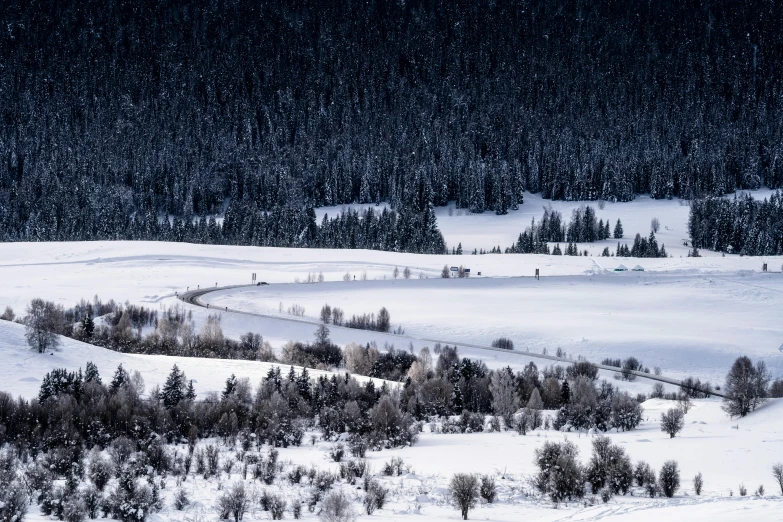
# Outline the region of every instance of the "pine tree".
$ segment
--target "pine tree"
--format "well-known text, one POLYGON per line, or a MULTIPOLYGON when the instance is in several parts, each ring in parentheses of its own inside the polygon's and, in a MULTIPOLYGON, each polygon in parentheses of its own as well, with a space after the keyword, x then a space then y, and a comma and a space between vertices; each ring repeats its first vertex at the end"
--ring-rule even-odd
MULTIPOLYGON (((232 396, 236 392, 237 381, 236 377, 233 373, 226 381, 225 387, 222 393, 222 397, 224 401, 225 400, 232 396)), ((279 372, 279 366, 278 369, 279 372)))
POLYGON ((165 383, 161 393, 161 398, 165 407, 168 408, 172 408, 185 398, 185 384, 186 380, 183 372, 179 370, 178 366, 175 363, 165 383))
POLYGON ((130 377, 123 367, 121 363, 117 369, 110 384, 110 392, 115 393, 122 388, 130 383, 130 377))
POLYGON ((564 380, 561 389, 561 404, 565 405, 569 404, 571 400, 571 395, 570 386, 567 380, 564 380))
POLYGON ((97 384, 102 384, 101 379, 96 365, 91 362, 87 362, 84 377, 84 383, 90 382, 94 382, 97 384))
POLYGON ((95 325, 91 314, 86 314, 83 318, 81 322, 82 333, 86 339, 90 339, 93 335, 95 327, 95 325))
POLYGON ((622 225, 620 219, 618 219, 614 229, 614 239, 619 239, 623 238, 623 234, 624 234, 622 225))
POLYGON ((195 400, 197 395, 195 389, 192 378, 188 383, 185 394, 185 399, 189 401, 193 401, 195 400))

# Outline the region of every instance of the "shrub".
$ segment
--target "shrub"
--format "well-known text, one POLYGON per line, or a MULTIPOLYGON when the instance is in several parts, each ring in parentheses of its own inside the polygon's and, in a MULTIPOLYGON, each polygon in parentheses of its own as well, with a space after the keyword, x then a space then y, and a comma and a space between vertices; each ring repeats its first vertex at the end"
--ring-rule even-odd
POLYGON ((738 488, 738 491, 741 497, 742 495, 743 497, 747 495, 747 489, 743 482, 741 483, 738 488))
POLYGON ((92 482, 99 491, 103 491, 106 485, 112 477, 114 472, 114 467, 109 461, 97 454, 93 454, 88 465, 88 476, 92 482))
POLYGON ((64 502, 62 518, 65 522, 83 522, 87 515, 87 510, 81 498, 75 498, 64 502))
POLYGON ((85 488, 81 493, 81 499, 84 505, 86 514, 90 519, 94 519, 98 517, 99 510, 103 500, 101 493, 93 484, 85 488))
POLYGON ((508 338, 504 337, 500 337, 492 341, 491 346, 495 348, 510 350, 514 350, 514 344, 512 340, 508 338))
POLYGON ((535 451, 535 462, 539 471, 534 480, 537 488, 543 493, 549 495, 553 502, 557 503, 567 499, 581 498, 584 494, 583 483, 583 471, 576 458, 578 454, 578 448, 571 442, 557 443, 548 441, 535 451))
POLYGON ((638 487, 644 487, 651 483, 655 483, 656 479, 655 474, 653 470, 650 465, 643 461, 639 461, 636 466, 634 470, 634 478, 636 482, 638 487))
POLYGON ((342 461, 345 451, 343 444, 339 443, 330 448, 329 454, 333 461, 338 463, 342 461))
POLYGON ((389 462, 385 463, 383 468, 382 473, 387 476, 399 476, 407 472, 408 468, 402 459, 398 457, 393 457, 389 462))
POLYGON ((352 506, 350 501, 342 491, 334 491, 327 495, 323 500, 319 517, 323 522, 351 522, 355 520, 357 516, 352 506))
POLYGON ((700 471, 694 478, 693 484, 694 486, 694 491, 698 497, 701 493, 703 486, 703 479, 702 474, 700 471))
POLYGON ((3 487, 0 491, 0 521, 5 522, 22 522, 27 512, 29 504, 29 498, 23 486, 17 482, 13 482, 3 487))
POLYGON ((181 511, 190 505, 190 500, 188 497, 186 492, 182 489, 178 489, 175 493, 173 502, 176 510, 181 511))
POLYGON ((231 490, 225 493, 218 498, 217 508, 220 518, 226 520, 233 518, 234 522, 239 522, 243 517, 249 505, 249 499, 246 493, 243 483, 236 483, 231 490))
POLYGON ((593 439, 593 450, 590 462, 586 470, 586 478, 591 484, 594 492, 606 488, 612 494, 626 494, 632 484, 633 470, 631 462, 622 447, 612 444, 609 437, 603 436, 593 439))
POLYGON ((663 494, 667 497, 671 498, 679 487, 680 483, 680 477, 678 465, 676 461, 670 460, 664 463, 660 471, 658 479, 658 483, 663 494))
POLYGON ((282 520, 284 516, 285 509, 287 504, 284 498, 278 495, 270 494, 268 498, 268 510, 273 520, 282 520))
POLYGON ((487 475, 481 475, 481 481, 479 491, 480 496, 488 503, 493 503, 497 496, 497 488, 494 477, 487 475))
POLYGON ((377 509, 382 509, 386 501, 386 498, 388 494, 388 490, 382 487, 379 482, 368 477, 365 481, 365 486, 366 494, 363 503, 366 512, 369 516, 377 509))
POLYGON ((458 473, 453 476, 449 485, 449 498, 452 505, 460 510, 463 520, 467 520, 469 511, 476 506, 480 494, 479 481, 476 475, 472 474, 462 474, 458 473))

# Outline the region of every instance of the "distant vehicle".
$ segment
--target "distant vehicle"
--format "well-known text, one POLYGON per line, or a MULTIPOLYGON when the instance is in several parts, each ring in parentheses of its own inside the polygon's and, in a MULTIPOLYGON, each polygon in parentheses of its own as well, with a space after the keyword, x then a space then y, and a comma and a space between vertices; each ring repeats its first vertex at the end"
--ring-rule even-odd
POLYGON ((266 282, 259 282, 258 281, 257 286, 268 285, 268 283, 266 282))

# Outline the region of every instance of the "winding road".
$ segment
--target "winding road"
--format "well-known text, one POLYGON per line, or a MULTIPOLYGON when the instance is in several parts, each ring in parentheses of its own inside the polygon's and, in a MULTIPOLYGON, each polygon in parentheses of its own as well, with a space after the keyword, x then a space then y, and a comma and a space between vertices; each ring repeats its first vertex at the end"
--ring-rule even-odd
MULTIPOLYGON (((310 319, 302 317, 282 317, 233 309, 225 307, 221 308, 211 308, 199 299, 205 295, 214 292, 242 288, 254 287, 257 285, 234 285, 229 286, 190 290, 177 295, 178 299, 188 304, 208 309, 215 309, 223 312, 296 323, 312 325, 319 325, 320 321, 316 319, 310 319)), ((568 359, 546 354, 542 354, 526 351, 510 350, 484 345, 421 337, 394 334, 394 337, 414 341, 429 343, 440 343, 444 345, 460 346, 483 350, 553 361, 569 365, 579 361, 568 359)), ((634 375, 641 378, 691 389, 693 388, 684 384, 679 380, 638 371, 629 371, 634 375)), ((619 374, 624 372, 619 368, 592 362, 597 368, 619 374)), ((725 397, 724 393, 713 390, 710 395, 721 397, 725 397)), ((348 329, 349 328, 330 324, 330 328, 348 329)))

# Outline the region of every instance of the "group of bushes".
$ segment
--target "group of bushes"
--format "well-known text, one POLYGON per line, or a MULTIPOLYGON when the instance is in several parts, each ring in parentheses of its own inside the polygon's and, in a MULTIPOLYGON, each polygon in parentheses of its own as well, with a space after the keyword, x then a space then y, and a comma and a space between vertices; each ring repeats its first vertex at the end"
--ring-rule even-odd
POLYGON ((634 466, 622 447, 612 443, 607 436, 594 438, 590 461, 584 467, 578 460, 578 449, 573 442, 545 442, 535 453, 535 463, 539 471, 534 480, 537 489, 548 496, 555 503, 582 498, 587 495, 598 494, 605 503, 611 496, 628 494, 635 482, 637 487, 644 488, 648 495, 652 497, 661 495, 672 497, 679 487, 680 481, 679 469, 675 461, 667 461, 662 467, 657 478, 655 473, 649 465, 641 461, 634 466))

